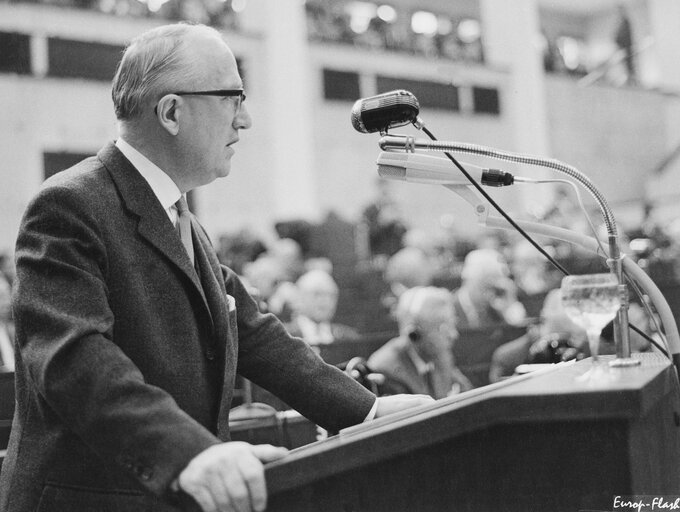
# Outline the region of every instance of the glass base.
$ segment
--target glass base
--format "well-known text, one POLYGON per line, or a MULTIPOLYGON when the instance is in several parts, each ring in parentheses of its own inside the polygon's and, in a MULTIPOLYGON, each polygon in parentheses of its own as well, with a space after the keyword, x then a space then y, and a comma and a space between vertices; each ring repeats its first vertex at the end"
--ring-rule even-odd
POLYGON ((617 368, 621 368, 637 366, 641 364, 641 362, 639 359, 635 359, 628 357, 630 358, 617 358, 613 360, 608 363, 611 367, 617 368))

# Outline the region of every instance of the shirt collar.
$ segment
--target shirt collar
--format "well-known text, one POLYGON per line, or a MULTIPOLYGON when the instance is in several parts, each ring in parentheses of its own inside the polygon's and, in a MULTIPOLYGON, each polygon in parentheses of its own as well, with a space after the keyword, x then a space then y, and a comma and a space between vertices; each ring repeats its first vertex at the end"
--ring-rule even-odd
POLYGON ((132 164, 149 185, 163 207, 167 212, 181 197, 181 192, 170 176, 157 166, 121 137, 116 140, 115 145, 132 164))

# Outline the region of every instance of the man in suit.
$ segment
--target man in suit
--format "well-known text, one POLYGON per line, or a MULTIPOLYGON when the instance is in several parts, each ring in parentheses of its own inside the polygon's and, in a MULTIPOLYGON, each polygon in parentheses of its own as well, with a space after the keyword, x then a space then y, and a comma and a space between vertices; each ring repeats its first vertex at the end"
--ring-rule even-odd
POLYGON ((382 388, 383 393, 415 393, 428 394, 437 400, 455 393, 472 389, 472 384, 468 379, 455 365, 453 358, 452 345, 457 335, 454 319, 451 294, 447 289, 428 286, 412 288, 403 293, 400 297, 396 312, 401 335, 389 341, 369 357, 367 364, 372 371, 383 374, 386 380, 382 388))
POLYGON ((137 37, 125 51, 113 82, 113 99, 121 137, 94 156, 47 180, 27 208, 17 238, 15 311, 17 356, 16 381, 17 408, 0 479, 0 509, 7 511, 174 510, 187 499, 197 502, 203 510, 264 510, 266 499, 263 463, 286 455, 284 448, 229 442, 229 410, 236 372, 275 393, 314 422, 335 430, 423 402, 421 397, 377 398, 337 369, 323 363, 302 340, 292 339, 274 316, 260 313, 238 277, 220 264, 203 228, 185 209, 184 193, 228 175, 240 129, 248 129, 251 124, 234 55, 216 30, 200 25, 177 24, 157 28, 137 37))
POLYGON ((293 306, 293 318, 286 326, 289 333, 294 336, 300 337, 313 346, 329 344, 337 340, 354 340, 359 339, 359 333, 352 327, 332 321, 337 308, 339 290, 337 284, 330 274, 320 269, 313 269, 304 274, 295 282, 296 294, 293 306))
POLYGON ((510 325, 519 326, 525 322, 526 312, 524 307, 517 299, 517 287, 510 277, 510 270, 502 254, 493 249, 476 249, 466 255, 461 273, 462 284, 454 294, 454 307, 457 325, 460 330, 479 329, 501 325, 510 325))

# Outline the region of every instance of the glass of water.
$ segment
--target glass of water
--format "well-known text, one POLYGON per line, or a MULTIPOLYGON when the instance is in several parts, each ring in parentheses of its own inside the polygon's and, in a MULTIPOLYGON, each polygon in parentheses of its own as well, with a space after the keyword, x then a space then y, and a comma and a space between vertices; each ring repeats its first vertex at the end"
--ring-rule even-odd
POLYGON ((564 277, 561 284, 561 299, 564 310, 573 322, 585 329, 588 339, 590 351, 594 363, 598 361, 599 342, 602 329, 615 317, 620 307, 619 283, 615 275, 608 273, 596 274, 574 275, 564 277))

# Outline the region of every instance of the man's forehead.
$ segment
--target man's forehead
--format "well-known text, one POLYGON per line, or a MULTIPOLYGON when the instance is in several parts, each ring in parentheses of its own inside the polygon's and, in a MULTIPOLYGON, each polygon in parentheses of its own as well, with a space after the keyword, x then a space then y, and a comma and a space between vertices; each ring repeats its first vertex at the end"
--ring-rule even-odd
POLYGON ((241 80, 238 70, 236 60, 231 50, 226 43, 221 37, 203 33, 196 33, 187 41, 186 50, 187 56, 190 62, 200 66, 207 70, 226 75, 240 84, 241 80))

